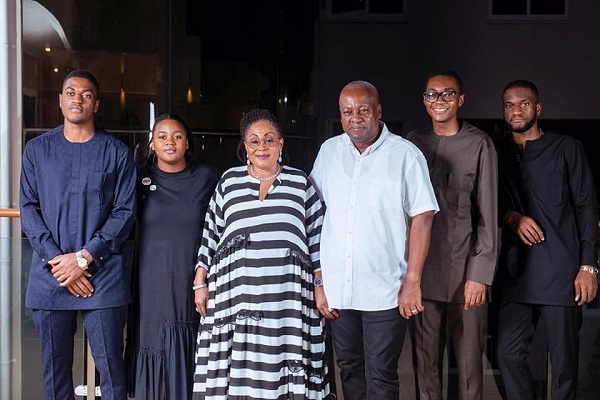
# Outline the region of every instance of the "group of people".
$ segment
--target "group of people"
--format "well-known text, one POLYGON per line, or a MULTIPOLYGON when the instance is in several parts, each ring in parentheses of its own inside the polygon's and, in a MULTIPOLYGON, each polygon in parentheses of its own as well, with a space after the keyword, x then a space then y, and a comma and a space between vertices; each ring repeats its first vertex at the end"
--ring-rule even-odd
POLYGON ((20 202, 22 227, 34 250, 26 300, 41 340, 45 399, 73 399, 72 365, 77 316, 80 311, 98 371, 103 399, 214 399, 335 399, 329 343, 333 344, 345 400, 399 399, 398 361, 407 331, 412 336, 418 398, 442 400, 442 366, 447 327, 457 361, 460 399, 483 399, 483 355, 492 282, 499 295, 497 357, 508 399, 533 399, 536 391, 528 363, 529 346, 539 321, 545 326, 552 369, 552 394, 554 399, 575 399, 582 306, 593 300, 597 293, 598 209, 593 179, 581 144, 569 136, 541 130, 537 120, 542 110, 537 87, 525 79, 508 83, 501 96, 508 133, 499 141, 457 116, 465 100, 462 78, 451 70, 429 76, 422 101, 432 123, 429 129, 410 132, 406 139, 387 130, 377 89, 369 81, 351 81, 340 91, 339 108, 343 133, 323 142, 309 175, 284 163, 284 134, 277 120, 268 110, 255 109, 245 114, 240 121, 239 165, 221 173, 212 167, 192 162, 192 134, 182 118, 166 114, 155 119, 145 165, 136 169, 127 146, 93 124, 98 105, 99 83, 90 72, 77 70, 66 76, 59 98, 64 124, 28 142, 23 155, 20 202), (126 273, 122 244, 132 236, 136 242, 131 283, 126 273))

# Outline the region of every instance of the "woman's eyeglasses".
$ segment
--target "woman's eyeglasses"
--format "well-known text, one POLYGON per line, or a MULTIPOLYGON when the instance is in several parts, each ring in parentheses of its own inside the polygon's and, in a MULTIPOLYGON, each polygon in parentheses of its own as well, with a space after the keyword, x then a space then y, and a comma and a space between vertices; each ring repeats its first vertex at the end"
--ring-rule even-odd
POLYGON ((268 137, 261 139, 257 137, 253 137, 245 141, 249 148, 253 150, 257 149, 259 147, 262 141, 266 147, 273 147, 277 145, 279 141, 279 138, 272 137, 268 137))

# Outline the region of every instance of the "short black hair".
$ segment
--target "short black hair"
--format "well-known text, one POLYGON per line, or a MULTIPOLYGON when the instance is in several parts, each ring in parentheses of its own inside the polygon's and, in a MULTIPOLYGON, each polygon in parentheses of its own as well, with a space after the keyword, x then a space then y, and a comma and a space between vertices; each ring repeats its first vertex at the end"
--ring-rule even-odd
POLYGON ((179 123, 185 130, 186 136, 188 143, 188 147, 185 153, 185 159, 188 164, 193 161, 193 138, 192 131, 180 115, 164 113, 155 119, 154 124, 152 128, 151 137, 146 148, 146 160, 148 164, 153 164, 156 160, 155 152, 151 149, 152 138, 154 135, 154 131, 160 122, 167 120, 173 120, 179 123))
POLYGON ((68 73, 65 77, 63 81, 62 88, 63 90, 67 81, 72 78, 82 78, 86 79, 92 83, 95 87, 97 95, 99 92, 99 83, 95 76, 90 72, 89 71, 81 70, 76 69, 68 73))
POLYGON ((279 137, 283 137, 283 132, 277 119, 269 110, 263 109, 254 109, 244 114, 240 121, 240 131, 241 139, 238 145, 238 149, 237 154, 240 161, 245 164, 247 159, 247 155, 244 144, 245 137, 251 125, 260 121, 264 121, 273 125, 279 137))
POLYGON ((525 88, 531 90, 535 97, 536 102, 539 102, 539 92, 537 86, 532 82, 528 80, 520 79, 518 80, 514 80, 508 83, 505 87, 502 92, 502 97, 503 97, 506 91, 512 88, 525 88))
POLYGON ((449 77, 455 80, 458 86, 459 92, 459 93, 463 94, 463 81, 461 76, 455 71, 450 69, 446 69, 446 70, 437 71, 437 72, 430 74, 427 78, 425 86, 426 90, 428 84, 431 79, 437 76, 442 76, 449 77))

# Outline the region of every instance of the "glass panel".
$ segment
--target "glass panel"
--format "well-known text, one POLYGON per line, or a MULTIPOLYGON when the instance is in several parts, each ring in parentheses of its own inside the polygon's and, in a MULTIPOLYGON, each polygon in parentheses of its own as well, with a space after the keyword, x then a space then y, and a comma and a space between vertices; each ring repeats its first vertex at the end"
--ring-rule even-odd
POLYGON ((378 14, 404 14, 404 0, 397 0, 393 1, 385 0, 369 0, 369 13, 378 14))
POLYGON ((366 7, 366 0, 331 0, 331 14, 340 14, 349 13, 364 12, 366 7))
POLYGON ((159 92, 164 90, 166 53, 162 51, 159 38, 163 37, 167 20, 158 17, 163 12, 154 1, 123 2, 116 0, 107 0, 100 2, 92 0, 52 0, 32 1, 23 2, 23 79, 25 127, 53 127, 62 123, 62 119, 57 102, 64 76, 73 69, 86 69, 95 74, 99 80, 101 105, 97 115, 98 123, 107 128, 148 128, 150 102, 157 103, 159 92))
POLYGON ((566 0, 530 0, 530 13, 533 15, 566 15, 566 0))
POLYGON ((527 0, 492 0, 492 15, 527 15, 527 0))
MULTIPOLYGON (((222 133, 197 131, 193 134, 193 146, 195 159, 203 163, 214 165, 242 165, 242 161, 237 158, 237 147, 240 141, 240 135, 236 132, 222 133)), ((283 150, 283 163, 287 165, 291 165, 304 171, 309 172, 314 161, 314 156, 318 150, 319 144, 316 139, 299 136, 284 135, 285 143, 283 150)))
POLYGON ((223 170, 236 164, 237 139, 218 139, 223 135, 238 134, 239 121, 244 113, 254 108, 267 108, 278 117, 286 136, 296 136, 307 139, 299 144, 305 151, 290 151, 289 165, 310 168, 318 147, 305 142, 316 140, 314 104, 310 90, 313 51, 314 1, 292 2, 265 0, 257 3, 239 0, 227 2, 200 2, 196 0, 139 0, 135 2, 80 0, 23 0, 23 76, 24 142, 61 124, 63 119, 58 106, 58 96, 64 76, 75 68, 91 70, 100 81, 100 105, 96 122, 138 151, 146 147, 153 103, 156 116, 166 112, 179 114, 198 135, 215 135, 218 145, 205 145, 204 150, 228 155, 221 157, 207 157, 223 170))

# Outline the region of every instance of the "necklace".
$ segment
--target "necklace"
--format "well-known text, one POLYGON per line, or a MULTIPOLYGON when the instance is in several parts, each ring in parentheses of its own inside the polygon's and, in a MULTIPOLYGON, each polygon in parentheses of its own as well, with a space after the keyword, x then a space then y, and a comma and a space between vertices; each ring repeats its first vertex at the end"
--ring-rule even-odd
POLYGON ((250 167, 249 171, 251 176, 257 179, 262 182, 264 182, 272 180, 277 177, 280 173, 282 169, 282 168, 279 164, 276 173, 275 174, 269 177, 260 177, 255 174, 253 164, 251 164, 250 167))

